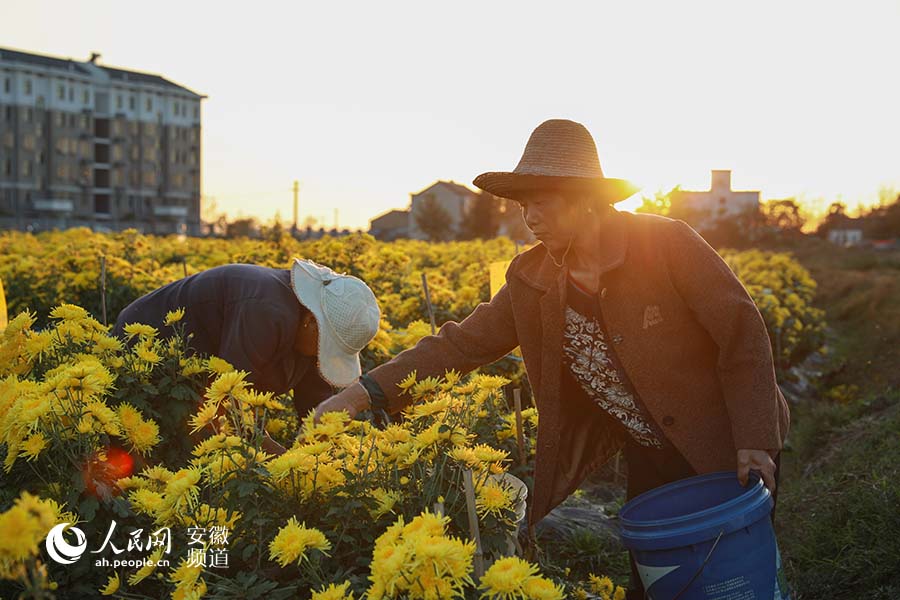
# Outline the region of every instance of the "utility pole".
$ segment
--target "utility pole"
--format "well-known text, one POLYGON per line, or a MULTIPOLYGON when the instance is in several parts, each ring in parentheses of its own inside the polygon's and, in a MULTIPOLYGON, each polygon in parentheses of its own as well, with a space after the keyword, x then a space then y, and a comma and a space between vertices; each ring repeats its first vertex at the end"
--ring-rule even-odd
POLYGON ((296 236, 298 229, 298 205, 299 187, 299 183, 296 179, 293 183, 293 217, 292 234, 296 236))

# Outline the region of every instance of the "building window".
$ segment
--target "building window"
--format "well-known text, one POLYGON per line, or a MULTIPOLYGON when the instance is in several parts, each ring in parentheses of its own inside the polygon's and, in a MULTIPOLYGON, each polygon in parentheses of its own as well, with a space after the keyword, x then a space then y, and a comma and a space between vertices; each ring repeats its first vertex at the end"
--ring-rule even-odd
POLYGON ((129 110, 134 110, 135 108, 135 98, 132 94, 129 97, 129 110))
POLYGON ((26 79, 24 83, 24 88, 26 96, 27 95, 31 95, 32 91, 32 83, 30 79, 26 79))
POLYGON ((199 118, 199 107, 194 106, 194 119, 199 118))
POLYGON ((12 160, 8 158, 7 158, 5 162, 5 175, 10 176, 12 175, 12 160))
POLYGON ((6 106, 5 109, 5 119, 8 121, 12 120, 12 107, 10 106, 6 106))
POLYGON ((26 123, 31 123, 33 119, 33 109, 29 107, 26 112, 26 120, 25 118, 26 123))
POLYGON ((83 97, 83 104, 87 105, 90 101, 90 92, 88 89, 84 89, 82 99, 83 97))
POLYGON ((32 176, 32 164, 30 160, 25 160, 23 164, 23 176, 28 177, 32 176))
POLYGON ((10 78, 6 77, 4 80, 4 92, 6 93, 10 93, 11 89, 11 82, 10 78))
POLYGON ((68 100, 71 102, 75 101, 74 100, 74 87, 70 85, 68 91, 68 100))
POLYGON ((59 100, 65 100, 65 88, 64 84, 58 84, 57 89, 57 95, 59 100))
POLYGON ((83 114, 82 116, 81 114, 81 127, 83 128, 87 128, 88 126, 88 115, 83 114))
POLYGON ((152 98, 147 97, 145 104, 146 107, 146 111, 152 111, 152 98))
POLYGON ((65 125, 65 115, 61 112, 57 112, 56 115, 56 126, 61 127, 65 125))
POLYGON ((122 109, 123 107, 123 98, 121 94, 116 95, 116 108, 118 109, 122 109))

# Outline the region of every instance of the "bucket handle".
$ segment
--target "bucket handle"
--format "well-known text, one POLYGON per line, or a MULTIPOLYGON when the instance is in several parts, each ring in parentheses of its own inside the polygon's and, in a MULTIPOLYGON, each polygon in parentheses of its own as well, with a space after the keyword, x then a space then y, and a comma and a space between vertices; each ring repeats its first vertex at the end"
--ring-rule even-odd
MULTIPOLYGON (((721 530, 707 555, 697 571, 685 585, 671 600, 677 600, 683 596, 683 595, 693 583, 700 575, 710 559, 719 542, 724 534, 724 530, 721 530)), ((645 600, 655 600, 649 593, 649 591, 645 591, 645 600)))

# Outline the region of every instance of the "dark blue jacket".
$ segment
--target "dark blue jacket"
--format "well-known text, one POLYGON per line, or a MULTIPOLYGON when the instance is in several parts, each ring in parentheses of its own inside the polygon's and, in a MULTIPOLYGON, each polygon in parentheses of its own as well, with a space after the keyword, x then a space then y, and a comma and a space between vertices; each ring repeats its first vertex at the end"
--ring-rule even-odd
POLYGON ((317 404, 335 392, 319 375, 314 357, 301 356, 294 348, 295 337, 301 318, 307 310, 298 300, 291 286, 289 270, 245 264, 230 264, 209 269, 174 282, 144 295, 127 306, 118 316, 113 334, 124 340, 124 325, 139 322, 156 327, 163 338, 172 333, 172 329, 163 325, 167 312, 184 307, 185 332, 193 335, 189 342, 191 353, 217 356, 231 363, 235 368, 249 372, 248 378, 256 389, 277 394, 293 393, 294 403, 301 417, 317 404))

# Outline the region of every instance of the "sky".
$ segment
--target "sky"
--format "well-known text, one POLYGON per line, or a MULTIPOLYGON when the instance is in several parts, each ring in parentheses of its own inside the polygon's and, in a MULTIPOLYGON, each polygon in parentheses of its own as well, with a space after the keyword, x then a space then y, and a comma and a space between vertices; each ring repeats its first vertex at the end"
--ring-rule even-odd
MULTIPOLYGON (((632 179, 648 195, 680 184, 683 189, 709 189, 710 169, 732 169, 733 189, 761 190, 763 199, 796 197, 815 213, 837 199, 851 206, 874 204, 882 187, 900 189, 900 45, 900 3, 895 0, 843 2, 696 0, 556 2, 499 1, 409 2, 230 2, 6 0, 0 3, 0 46, 80 60, 99 52, 99 64, 155 73, 206 96, 202 114, 202 198, 208 212, 292 220, 292 183, 299 179, 301 222, 308 214, 327 227, 366 228, 371 218, 393 208, 407 208, 410 196, 439 179, 468 184, 481 172, 513 170, 532 130, 547 118, 567 118, 583 123, 594 136, 605 176, 632 179)), ((627 209, 640 204, 640 195, 616 206, 627 209)))

